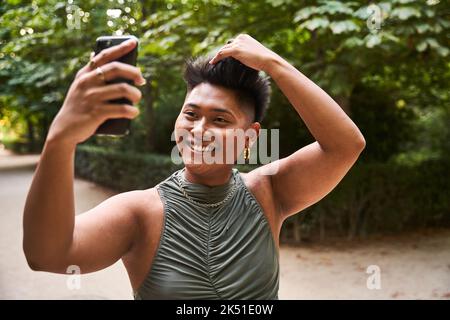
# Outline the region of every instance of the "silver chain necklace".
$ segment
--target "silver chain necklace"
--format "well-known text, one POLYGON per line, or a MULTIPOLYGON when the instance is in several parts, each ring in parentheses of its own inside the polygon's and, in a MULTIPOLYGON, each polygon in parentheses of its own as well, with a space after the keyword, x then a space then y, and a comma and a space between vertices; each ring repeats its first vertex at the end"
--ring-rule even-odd
POLYGON ((175 177, 177 181, 178 185, 180 189, 183 193, 186 198, 193 203, 203 207, 212 208, 220 206, 229 200, 234 193, 237 186, 235 177, 233 180, 233 186, 232 188, 224 199, 216 203, 208 204, 210 203, 202 203, 195 200, 191 197, 188 195, 181 182, 179 178, 179 174, 180 175, 185 171, 184 167, 175 177))

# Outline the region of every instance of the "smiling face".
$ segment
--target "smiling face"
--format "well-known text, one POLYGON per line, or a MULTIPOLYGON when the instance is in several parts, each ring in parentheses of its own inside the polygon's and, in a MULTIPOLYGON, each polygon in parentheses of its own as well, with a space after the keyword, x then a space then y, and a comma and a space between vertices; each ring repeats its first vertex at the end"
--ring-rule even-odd
POLYGON ((245 146, 250 147, 258 135, 260 126, 258 122, 253 122, 254 116, 254 107, 247 104, 240 103, 236 91, 205 82, 199 84, 187 93, 183 106, 175 124, 175 135, 178 149, 182 154, 183 161, 186 167, 198 173, 207 172, 223 169, 227 169, 233 165, 245 146))

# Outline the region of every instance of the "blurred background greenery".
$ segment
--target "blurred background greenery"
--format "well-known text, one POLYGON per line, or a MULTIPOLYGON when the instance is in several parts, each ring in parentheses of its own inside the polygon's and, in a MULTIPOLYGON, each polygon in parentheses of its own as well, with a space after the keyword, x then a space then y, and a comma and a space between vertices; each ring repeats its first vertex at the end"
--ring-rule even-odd
MULTIPOLYGON (((181 77, 184 60, 189 57, 211 52, 239 33, 247 33, 286 59, 330 94, 356 123, 366 139, 366 147, 358 161, 338 187, 322 200, 286 222, 282 233, 284 241, 300 241, 316 237, 341 236, 351 239, 377 233, 390 233, 426 227, 450 226, 450 106, 449 99, 450 67, 449 56, 450 2, 431 0, 426 1, 396 0, 375 2, 361 1, 342 2, 337 1, 271 0, 249 1, 211 0, 194 1, 190 0, 157 1, 115 0, 104 1, 84 0, 55 0, 5 0, 0 5, 0 141, 8 148, 19 153, 40 152, 50 124, 60 107, 77 70, 85 65, 99 35, 133 34, 140 39, 138 63, 147 81, 140 104, 141 114, 132 124, 132 134, 123 138, 93 137, 77 147, 76 174, 119 191, 151 187, 178 168, 170 160, 172 129, 187 90, 181 77)), ((314 140, 302 121, 278 88, 273 83, 273 97, 263 128, 280 128, 280 156, 288 155, 314 140)))

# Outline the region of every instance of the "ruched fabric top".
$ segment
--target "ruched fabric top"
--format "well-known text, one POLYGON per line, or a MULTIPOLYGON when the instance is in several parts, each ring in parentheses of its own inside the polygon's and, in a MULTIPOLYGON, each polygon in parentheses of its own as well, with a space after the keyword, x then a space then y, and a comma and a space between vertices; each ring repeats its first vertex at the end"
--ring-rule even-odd
POLYGON ((160 240, 151 268, 141 286, 134 294, 134 299, 278 299, 279 279, 279 256, 270 226, 259 203, 245 185, 237 169, 233 167, 231 178, 226 184, 212 187, 190 182, 185 178, 183 169, 177 171, 156 186, 164 206, 164 222, 160 240), (227 199, 221 206, 211 208, 196 203, 215 203, 227 199), (226 198, 230 191, 234 192, 231 197, 226 198), (183 193, 182 187, 189 197, 183 193))

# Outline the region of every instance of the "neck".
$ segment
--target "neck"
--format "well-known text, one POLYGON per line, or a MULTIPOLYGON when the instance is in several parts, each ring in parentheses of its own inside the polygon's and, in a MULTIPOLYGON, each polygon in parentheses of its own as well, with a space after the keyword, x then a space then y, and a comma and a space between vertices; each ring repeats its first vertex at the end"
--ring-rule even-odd
POLYGON ((227 167, 214 170, 214 169, 199 172, 199 171, 188 168, 190 167, 185 167, 185 179, 190 182, 193 183, 205 185, 211 187, 222 185, 226 184, 230 179, 232 174, 232 166, 227 167))

